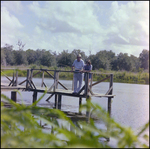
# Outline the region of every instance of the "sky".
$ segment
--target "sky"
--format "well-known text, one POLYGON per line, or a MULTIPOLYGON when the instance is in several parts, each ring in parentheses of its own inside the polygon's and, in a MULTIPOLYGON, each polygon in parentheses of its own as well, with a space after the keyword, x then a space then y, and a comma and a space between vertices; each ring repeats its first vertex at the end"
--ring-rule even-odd
POLYGON ((5 44, 14 45, 14 50, 18 50, 17 44, 19 39, 25 45, 24 50, 31 49, 35 50, 39 49, 43 49, 50 50, 57 53, 60 53, 64 50, 68 50, 68 52, 72 52, 75 49, 81 49, 79 50, 84 51, 87 56, 90 54, 95 54, 102 50, 113 51, 116 55, 120 53, 128 53, 129 57, 131 54, 138 57, 144 48, 145 49, 149 50, 149 1, 1 1, 1 47, 5 46, 5 44))

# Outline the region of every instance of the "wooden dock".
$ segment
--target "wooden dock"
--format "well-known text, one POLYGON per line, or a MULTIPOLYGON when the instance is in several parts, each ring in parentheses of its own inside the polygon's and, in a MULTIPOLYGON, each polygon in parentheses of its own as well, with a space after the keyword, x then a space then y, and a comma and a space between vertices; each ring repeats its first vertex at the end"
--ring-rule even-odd
POLYGON ((34 103, 37 99, 37 94, 40 93, 44 93, 46 89, 47 92, 46 93, 51 95, 45 100, 48 101, 53 96, 55 96, 55 108, 61 109, 61 106, 62 96, 66 96, 77 97, 79 98, 79 108, 82 103, 82 98, 86 98, 87 101, 89 97, 104 97, 108 98, 108 111, 110 115, 111 113, 111 97, 112 99, 115 95, 112 94, 113 90, 113 74, 107 74, 107 77, 101 80, 97 80, 97 81, 93 83, 93 74, 102 74, 100 73, 91 72, 92 77, 90 83, 89 80, 89 74, 87 71, 85 74, 85 82, 83 86, 79 92, 77 93, 79 94, 73 94, 73 86, 74 88, 73 81, 75 80, 72 80, 72 89, 69 89, 60 82, 59 77, 59 73, 63 72, 64 73, 77 73, 73 71, 49 70, 45 69, 27 69, 27 76, 25 80, 19 83, 18 82, 18 70, 14 69, 12 79, 9 77, 4 73, 5 69, 0 70, 9 81, 9 83, 2 83, 1 81, 1 90, 7 90, 11 91, 11 99, 16 102, 17 100, 17 94, 15 90, 28 91, 32 91, 33 93, 33 101, 34 103), (105 94, 99 93, 95 93, 92 87, 108 79, 109 79, 109 87, 105 94), (42 73, 42 78, 41 86, 36 86, 34 82, 33 81, 33 77, 40 73, 42 73), (44 81, 44 75, 45 73, 51 78, 55 81, 48 88, 44 81), (59 90, 58 85, 60 85, 62 89, 60 89, 59 90), (51 74, 53 73, 54 75, 51 74))
MULTIPOLYGON (((100 75, 101 73, 90 72, 92 77, 91 76, 91 80, 89 83, 89 74, 87 71, 85 74, 85 78, 83 87, 82 87, 78 93, 79 94, 73 94, 74 86, 73 81, 74 83, 73 77, 72 80, 72 89, 69 89, 60 82, 59 77, 59 73, 63 72, 64 73, 76 73, 78 72, 70 71, 51 70, 43 69, 26 69, 27 73, 26 79, 18 84, 18 71, 17 69, 13 69, 13 75, 11 80, 5 73, 5 69, 1 69, 1 73, 9 80, 9 83, 2 83, 1 81, 1 91, 11 91, 11 99, 16 102, 17 102, 17 94, 16 90, 27 91, 33 92, 33 100, 32 98, 33 104, 37 99, 37 94, 40 93, 44 93, 46 90, 46 93, 51 95, 46 99, 46 102, 50 100, 52 96, 55 96, 55 100, 54 107, 52 108, 60 109, 61 111, 62 97, 62 96, 66 96, 77 97, 79 100, 79 107, 81 106, 82 102, 82 98, 86 98, 86 101, 90 99, 89 97, 97 97, 99 98, 104 97, 108 98, 108 106, 107 110, 109 114, 110 117, 111 115, 111 99, 116 95, 113 95, 113 74, 107 74, 105 73, 107 77, 102 79, 103 80, 98 80, 95 82, 93 82, 93 75, 96 74, 100 75), (95 93, 92 87, 108 79, 109 79, 109 87, 105 94, 99 93, 95 93), (36 86, 33 80, 33 77, 40 73, 42 73, 42 78, 41 86, 36 86), (49 88, 44 81, 44 75, 46 73, 50 79, 51 77, 54 81, 49 88), (58 89, 58 85, 60 85, 62 89, 58 89), (54 75, 51 74, 53 73, 54 75)), ((69 111, 62 111, 67 114, 68 117, 75 121, 80 119, 85 120, 88 122, 90 117, 90 111, 86 111, 86 115, 81 112, 75 113, 69 111)), ((6 108, 7 107, 11 107, 9 104, 5 103, 6 108)), ((107 141, 109 141, 109 138, 107 138, 107 141)))

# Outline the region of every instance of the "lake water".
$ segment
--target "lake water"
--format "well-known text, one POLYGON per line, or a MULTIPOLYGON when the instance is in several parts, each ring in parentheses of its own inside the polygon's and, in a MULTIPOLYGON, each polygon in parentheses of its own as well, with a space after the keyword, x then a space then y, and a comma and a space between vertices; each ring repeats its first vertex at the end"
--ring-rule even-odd
MULTIPOLYGON (((131 127, 136 133, 139 129, 139 128, 149 121, 149 85, 134 84, 120 83, 113 83, 113 94, 116 95, 113 99, 112 97, 112 102, 111 117, 115 119, 115 121, 126 127, 131 127)), ((65 111, 78 112, 79 108, 79 99, 74 97, 64 96, 62 96, 62 105, 61 109, 65 111)), ((103 82, 101 83, 96 85, 92 87, 93 92, 99 93, 103 93, 105 94, 109 88, 109 83, 107 82, 103 82)), ((25 92, 21 91, 22 97, 18 94, 17 95, 17 102, 21 103, 21 97, 25 103, 30 104, 32 103, 32 98, 33 92, 25 92)), ((38 106, 42 106, 52 108, 54 105, 54 97, 52 97, 49 101, 49 102, 45 101, 50 95, 48 94, 44 96, 44 97, 38 104, 38 106)), ((106 110, 107 110, 107 98, 92 97, 92 101, 93 103, 97 103, 101 106, 106 110)), ((69 89, 73 88, 72 87, 72 80, 60 80, 61 83, 69 89)), ((53 79, 50 79, 46 78, 44 80, 45 84, 49 87, 53 84, 53 79)), ((42 81, 42 79, 37 78, 33 78, 33 83, 34 81, 35 85, 40 86, 42 81)), ((0 93, 7 95, 10 99, 11 95, 11 91, 4 91, 0 93)), ((4 82, 9 82, 5 77, 1 77, 1 81, 4 82)), ((18 83, 26 79, 25 77, 19 77, 18 83)), ((86 102, 85 98, 82 98, 82 103, 86 102)), ((149 129, 145 131, 149 136, 149 129)), ((42 93, 38 93, 38 97, 39 97, 43 94, 42 93)), ((97 124, 98 127, 101 127, 98 123, 97 124)), ((115 143, 110 141, 111 144, 115 143)), ((58 87, 61 88, 61 86, 58 87)))

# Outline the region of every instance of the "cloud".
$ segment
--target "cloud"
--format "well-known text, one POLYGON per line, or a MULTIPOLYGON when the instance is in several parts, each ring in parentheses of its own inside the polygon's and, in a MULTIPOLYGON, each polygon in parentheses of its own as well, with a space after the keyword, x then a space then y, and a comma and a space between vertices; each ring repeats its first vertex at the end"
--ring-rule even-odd
POLYGON ((16 37, 17 33, 18 33, 20 32, 18 31, 24 27, 20 22, 15 16, 10 14, 8 10, 4 7, 2 7, 1 10, 1 33, 2 37, 1 44, 4 45, 6 43, 12 44, 12 41, 11 40, 15 41, 14 40, 16 37))
POLYGON ((3 29, 8 30, 12 30, 20 28, 23 28, 23 26, 20 22, 15 16, 10 14, 8 10, 4 7, 2 7, 1 10, 1 24, 3 29))
POLYGON ((39 26, 36 26, 34 30, 36 32, 34 33, 41 34, 42 32, 42 31, 39 26))
POLYGON ((50 1, 46 1, 44 6, 42 7, 40 6, 38 2, 33 2, 30 6, 29 4, 29 9, 35 13, 35 14, 40 20, 41 21, 37 23, 42 26, 40 27, 45 27, 45 29, 54 32, 75 32, 85 34, 94 33, 92 32, 99 33, 103 31, 97 19, 96 15, 94 15, 94 2, 80 2, 72 1, 70 2, 66 1, 62 2, 60 1, 54 2, 50 1), (43 22, 48 25, 43 26, 43 22))
MULTIPOLYGON (((118 5, 118 2, 116 1, 114 2, 112 2, 111 9, 111 16, 109 17, 111 26, 108 32, 108 35, 110 35, 109 33, 113 32, 113 33, 117 35, 112 35, 115 37, 119 36, 120 37, 125 39, 130 42, 123 43, 125 44, 138 45, 144 46, 149 45, 149 10, 148 3, 150 2, 128 2, 127 5, 118 5), (114 28, 116 29, 113 29, 114 28)), ((121 39, 120 38, 112 39, 114 37, 110 36, 109 40, 110 42, 114 42, 119 44, 123 44, 121 39)), ((107 40, 104 42, 108 42, 108 38, 107 40)))
POLYGON ((3 47, 6 43, 14 46, 15 50, 17 48, 16 45, 16 44, 19 39, 23 40, 27 42, 29 40, 29 36, 24 32, 22 30, 25 26, 21 24, 18 18, 14 15, 10 13, 6 7, 2 6, 1 9, 1 44, 3 47))
POLYGON ((22 7, 21 1, 2 1, 2 6, 6 8, 7 8, 7 10, 11 11, 17 14, 21 14, 23 10, 23 5, 22 7))
POLYGON ((7 2, 2 2, 1 11, 1 34, 2 38, 1 43, 16 44, 18 39, 22 40, 23 43, 26 43, 25 49, 31 48, 35 50, 39 48, 49 50, 60 52, 64 49, 68 49, 70 52, 74 49, 81 49, 88 55, 89 49, 94 54, 99 51, 104 49, 111 50, 116 53, 120 52, 139 53, 146 47, 148 48, 149 42, 149 2, 131 2, 129 1, 124 3, 115 1, 111 2, 105 2, 101 1, 97 2, 91 1, 44 1, 20 2, 11 1, 7 2), (20 12, 22 12, 20 16, 20 12))

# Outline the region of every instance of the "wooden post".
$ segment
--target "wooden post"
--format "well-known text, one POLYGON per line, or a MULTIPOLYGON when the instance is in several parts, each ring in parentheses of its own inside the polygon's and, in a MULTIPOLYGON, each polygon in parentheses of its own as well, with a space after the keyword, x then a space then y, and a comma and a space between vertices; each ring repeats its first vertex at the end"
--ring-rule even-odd
POLYGON ((17 92, 15 91, 11 91, 11 98, 14 102, 18 101, 16 100, 17 98, 17 92))
MULTIPOLYGON (((110 118, 111 116, 111 97, 108 97, 108 111, 110 118)), ((113 74, 111 74, 110 77, 110 84, 109 88, 110 88, 113 87, 113 74)), ((112 96, 113 88, 112 89, 109 93, 110 96, 111 94, 112 96)), ((107 131, 109 131, 109 123, 107 126, 107 131)), ((110 138, 106 138, 107 141, 110 141, 110 138)))
MULTIPOLYGON (((89 110, 91 109, 87 109, 86 114, 86 122, 89 123, 90 121, 90 111, 89 110)), ((89 97, 86 97, 86 103, 89 99, 89 97)))
POLYGON ((32 82, 33 73, 33 69, 31 69, 30 79, 32 82))
POLYGON ((58 89, 59 76, 59 72, 57 72, 56 79, 57 84, 56 85, 56 89, 58 89))
POLYGON ((55 94, 55 104, 54 108, 57 109, 58 109, 58 96, 59 95, 55 94))
POLYGON ((11 80, 9 85, 8 85, 9 87, 12 83, 12 87, 14 84, 14 73, 13 71, 13 76, 12 80, 11 80))
MULTIPOLYGON (((108 97, 108 111, 110 118, 111 116, 111 97, 108 97)), ((113 74, 111 74, 110 77, 110 84, 109 88, 110 88, 113 87, 113 74)), ((112 95, 113 89, 113 88, 112 89, 109 93, 109 95, 112 95)))
POLYGON ((33 93, 33 104, 37 99, 37 92, 35 90, 33 93))
POLYGON ((13 71, 13 80, 12 78, 13 82, 12 80, 12 86, 15 86, 14 81, 15 83, 15 73, 13 71))
POLYGON ((58 97, 58 109, 62 110, 61 109, 61 107, 62 95, 59 94, 58 97))
POLYGON ((44 72, 43 70, 42 79, 41 87, 43 87, 44 77, 44 72))
MULTIPOLYGON (((51 128, 51 134, 54 134, 54 129, 52 125, 51 128)), ((51 120, 54 121, 54 118, 52 116, 51 120)))
POLYGON ((54 72, 54 84, 55 84, 53 88, 54 93, 55 92, 56 86, 56 69, 54 72))
MULTIPOLYGON (((55 70, 54 75, 54 82, 55 84, 53 89, 54 93, 58 87, 58 82, 59 74, 57 70, 55 70)), ((58 109, 58 94, 55 94, 55 108, 58 109)), ((61 100, 60 98, 59 103, 61 100)), ((59 108, 60 108, 60 107, 59 106, 59 108)))
MULTIPOLYGON (((56 85, 56 69, 54 72, 54 83, 53 92, 55 93, 56 85)), ((57 94, 55 94, 55 104, 54 107, 55 109, 59 108, 57 107, 58 103, 57 105, 58 101, 57 98, 57 94)))
POLYGON ((16 71, 16 77, 15 86, 17 86, 18 82, 18 71, 16 71))
POLYGON ((86 97, 88 95, 88 91, 89 81, 89 73, 87 71, 85 74, 85 93, 84 91, 85 95, 86 97))
MULTIPOLYGON (((79 109, 80 109, 82 102, 82 98, 80 96, 79 101, 79 109)), ((79 113, 80 114, 81 114, 80 110, 79 113)))
MULTIPOLYGON (((17 100, 17 92, 15 91, 11 91, 11 98, 15 103, 17 100)), ((15 82, 14 75, 14 71, 13 74, 13 79, 12 86, 17 86, 18 74, 16 71, 16 80, 15 82)))
POLYGON ((74 91, 74 73, 73 75, 72 86, 72 91, 74 91))
POLYGON ((29 69, 27 69, 27 77, 26 86, 26 90, 28 88, 29 80, 29 69))
MULTIPOLYGON (((88 94, 89 78, 89 73, 87 72, 85 72, 85 91, 84 92, 86 97, 86 101, 87 103, 89 99, 88 94)), ((87 109, 86 114, 87 120, 86 118, 87 123, 89 123, 90 117, 90 113, 89 109, 87 109)))

